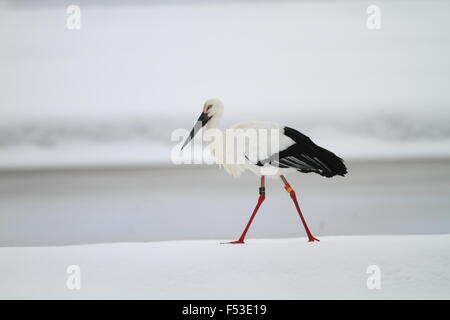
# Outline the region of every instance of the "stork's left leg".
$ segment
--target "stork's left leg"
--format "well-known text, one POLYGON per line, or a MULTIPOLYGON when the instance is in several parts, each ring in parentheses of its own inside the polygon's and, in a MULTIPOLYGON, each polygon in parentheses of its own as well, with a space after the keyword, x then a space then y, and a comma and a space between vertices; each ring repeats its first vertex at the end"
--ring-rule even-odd
POLYGON ((226 243, 231 244, 244 244, 245 237, 256 214, 263 201, 265 200, 265 177, 261 175, 261 184, 259 190, 259 196, 257 204, 245 228, 239 239, 235 241, 229 242, 226 243))
POLYGON ((283 181, 284 182, 286 191, 290 194, 290 196, 294 203, 307 234, 309 240, 307 241, 311 242, 316 241, 320 241, 312 235, 307 225, 305 218, 304 218, 299 206, 295 192, 289 184, 285 177, 281 174, 280 177, 283 181))

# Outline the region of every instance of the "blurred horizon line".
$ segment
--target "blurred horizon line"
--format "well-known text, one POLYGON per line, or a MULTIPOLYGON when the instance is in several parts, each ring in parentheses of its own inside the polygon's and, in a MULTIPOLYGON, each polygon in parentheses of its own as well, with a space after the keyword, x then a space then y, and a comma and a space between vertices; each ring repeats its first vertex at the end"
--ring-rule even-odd
MULTIPOLYGON (((129 171, 137 171, 169 169, 183 170, 187 169, 200 170, 207 168, 213 170, 219 169, 225 173, 216 163, 210 164, 205 163, 201 164, 184 164, 162 163, 147 163, 125 164, 109 164, 71 165, 49 166, 39 167, 41 166, 17 167, 4 167, 0 166, 0 174, 33 174, 58 173, 62 172, 71 173, 95 171, 96 172, 129 171)), ((345 160, 346 166, 361 165, 396 165, 400 164, 409 165, 428 163, 440 164, 445 163, 450 163, 450 156, 440 156, 436 157, 426 156, 420 156, 413 158, 409 157, 391 158, 358 158, 345 160)), ((246 171, 244 175, 252 175, 251 172, 246 171)))
MULTIPOLYGON (((5 121, 0 120, 0 149, 22 145, 29 145, 50 147, 69 142, 83 142, 106 143, 135 140, 150 142, 169 142, 172 131, 181 128, 188 130, 195 119, 194 112, 192 117, 176 116, 165 114, 153 115, 149 113, 137 115, 82 116, 39 118, 24 119, 19 117, 5 121)), ((432 141, 450 139, 450 128, 447 124, 450 120, 445 114, 440 116, 432 116, 427 119, 422 115, 407 114, 397 111, 387 111, 382 113, 376 112, 366 115, 354 115, 341 119, 314 114, 304 117, 284 116, 291 121, 279 122, 285 125, 292 126, 308 136, 308 130, 314 131, 318 128, 322 129, 326 128, 355 135, 377 138, 382 140, 405 141, 411 141, 423 139, 432 141)), ((222 128, 225 129, 235 123, 245 120, 246 114, 239 120, 236 115, 232 115, 223 121, 222 128)), ((270 119, 276 121, 279 119, 270 119)))

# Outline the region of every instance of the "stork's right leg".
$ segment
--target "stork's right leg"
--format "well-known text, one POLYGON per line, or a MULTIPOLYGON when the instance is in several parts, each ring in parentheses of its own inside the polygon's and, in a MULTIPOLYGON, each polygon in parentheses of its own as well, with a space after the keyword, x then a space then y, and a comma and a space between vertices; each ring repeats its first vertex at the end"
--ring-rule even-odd
POLYGON ((229 242, 226 243, 230 244, 245 244, 244 240, 248 230, 258 210, 262 203, 265 199, 265 177, 261 175, 261 184, 259 190, 259 196, 257 204, 245 228, 239 239, 235 241, 229 242))
POLYGON ((291 199, 292 199, 297 210, 308 237, 308 242, 320 241, 320 240, 314 237, 310 231, 307 224, 305 219, 302 213, 299 205, 297 199, 295 192, 286 179, 283 175, 280 175, 280 177, 284 183, 285 185, 285 189, 290 195, 291 199))

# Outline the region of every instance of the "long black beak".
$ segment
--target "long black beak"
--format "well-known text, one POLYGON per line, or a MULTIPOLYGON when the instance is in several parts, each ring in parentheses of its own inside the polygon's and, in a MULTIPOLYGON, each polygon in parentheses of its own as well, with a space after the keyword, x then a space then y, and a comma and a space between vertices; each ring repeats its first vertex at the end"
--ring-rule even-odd
POLYGON ((182 147, 181 150, 190 142, 201 128, 207 124, 207 122, 212 118, 210 117, 209 117, 207 113, 203 112, 202 112, 187 138, 182 147))

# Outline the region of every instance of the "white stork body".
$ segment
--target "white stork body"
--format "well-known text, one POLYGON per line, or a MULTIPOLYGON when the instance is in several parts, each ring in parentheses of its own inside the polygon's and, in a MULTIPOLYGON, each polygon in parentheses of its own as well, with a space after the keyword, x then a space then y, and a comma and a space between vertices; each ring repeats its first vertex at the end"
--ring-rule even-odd
MULTIPOLYGON (((255 165, 259 161, 263 161, 262 157, 258 157, 255 162, 248 159, 248 153, 253 153, 254 155, 265 154, 269 157, 274 155, 287 148, 295 144, 295 141, 284 134, 284 126, 275 122, 265 121, 246 121, 235 124, 226 131, 231 135, 226 134, 222 131, 222 136, 224 140, 221 145, 226 147, 227 143, 226 139, 236 137, 239 131, 248 132, 248 130, 253 130, 256 132, 270 132, 270 134, 259 134, 257 143, 249 143, 248 139, 244 140, 245 144, 241 146, 234 144, 235 148, 232 150, 225 149, 225 153, 228 151, 239 153, 244 156, 239 157, 245 159, 244 163, 228 162, 218 157, 210 141, 205 141, 210 149, 217 162, 221 164, 227 173, 234 177, 239 177, 246 169, 259 176, 263 175, 268 176, 277 176, 288 173, 295 172, 296 168, 280 168, 267 163, 261 166, 255 165), (278 138, 276 145, 270 143, 271 134, 275 134, 278 138), (232 134, 234 130, 236 133, 232 134)), ((207 131, 211 129, 220 130, 218 120, 211 125, 207 124, 204 137, 209 135, 207 131)))
POLYGON ((248 230, 260 206, 265 199, 265 176, 280 176, 286 189, 294 203, 307 234, 309 242, 318 241, 310 232, 299 206, 295 192, 286 179, 283 174, 299 171, 305 173, 313 172, 329 178, 337 175, 344 176, 347 172, 343 160, 330 151, 318 146, 307 136, 292 128, 268 121, 251 121, 238 123, 224 133, 220 128, 220 123, 224 107, 221 101, 217 99, 210 99, 205 103, 201 114, 181 149, 183 149, 201 128, 205 126, 204 139, 218 163, 222 164, 227 173, 237 178, 247 169, 261 177, 258 202, 242 234, 238 240, 229 243, 236 244, 243 244, 248 230), (256 132, 257 139, 250 140, 244 139, 241 143, 229 145, 230 139, 234 139, 240 132, 249 131, 256 132), (232 161, 228 161, 227 156, 231 154, 232 161), (243 161, 236 161, 238 157, 243 161))

